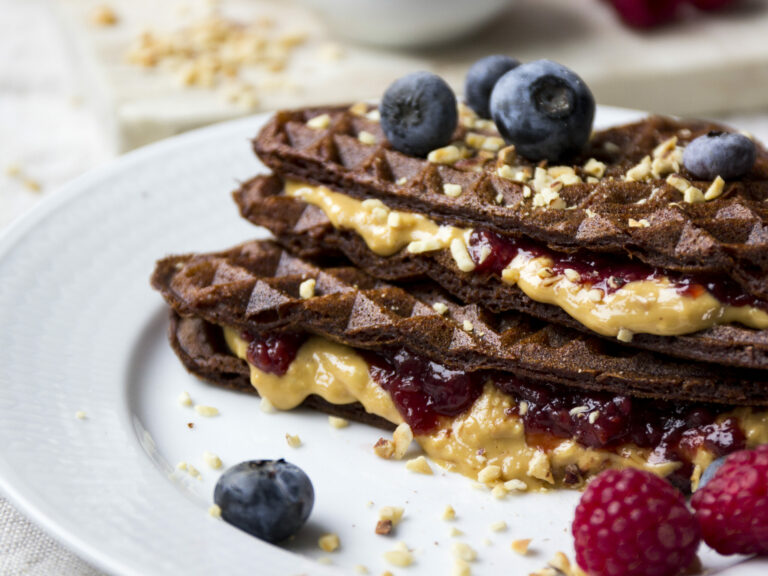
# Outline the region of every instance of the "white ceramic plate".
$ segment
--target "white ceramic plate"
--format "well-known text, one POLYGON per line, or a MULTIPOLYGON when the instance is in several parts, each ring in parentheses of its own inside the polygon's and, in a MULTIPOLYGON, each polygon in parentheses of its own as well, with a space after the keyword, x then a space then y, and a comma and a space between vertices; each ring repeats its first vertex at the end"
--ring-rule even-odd
MULTIPOLYGON (((479 552, 474 574, 525 574, 544 565, 558 549, 571 555, 570 520, 579 493, 524 494, 499 502, 458 475, 442 473, 427 477, 407 472, 402 463, 379 460, 370 448, 381 433, 361 425, 332 430, 324 416, 309 412, 262 414, 257 398, 212 388, 187 374, 166 344, 166 307, 147 282, 155 260, 169 253, 221 249, 260 233, 239 218, 229 194, 237 183, 264 169, 251 153, 248 141, 266 118, 256 117, 191 133, 142 149, 75 181, 16 224, 0 239, 0 454, 0 486, 22 510, 67 545, 103 569, 121 574, 338 574, 362 563, 375 575, 389 568, 397 574, 447 574, 451 564, 451 541, 466 541, 479 552), (205 450, 219 454, 226 466, 251 458, 285 457, 304 468, 315 483, 316 505, 309 523, 296 540, 282 548, 265 544, 207 514, 218 472, 206 467, 201 455, 205 450), (393 539, 374 535, 378 507, 385 505, 405 506, 405 518, 393 539), (381 555, 400 539, 415 549, 415 564, 406 570, 386 567, 381 555), (222 412, 217 418, 202 418, 176 401, 181 391, 188 391, 197 403, 215 406, 222 412), (328 555, 317 549, 317 538, 326 531, 339 533, 343 547, 328 555), (511 540, 532 537, 532 555, 522 558, 509 550, 511 540), (175 463, 184 460, 202 471, 202 481, 174 471, 175 463), (458 517, 453 525, 439 519, 446 504, 455 507, 458 517), (297 450, 286 446, 285 433, 299 434, 305 445, 297 450), (509 524, 505 532, 492 532, 489 525, 502 519, 509 524), (465 532, 461 538, 448 537, 452 525, 465 532), (331 567, 317 562, 322 555, 331 558, 331 567), (74 418, 79 410, 87 414, 85 421, 74 418)), ((598 116, 601 125, 631 120, 637 113, 602 108, 598 116)), ((768 561, 724 571, 742 576, 764 574, 768 561)), ((735 563, 702 550, 705 565, 717 570, 735 563)))

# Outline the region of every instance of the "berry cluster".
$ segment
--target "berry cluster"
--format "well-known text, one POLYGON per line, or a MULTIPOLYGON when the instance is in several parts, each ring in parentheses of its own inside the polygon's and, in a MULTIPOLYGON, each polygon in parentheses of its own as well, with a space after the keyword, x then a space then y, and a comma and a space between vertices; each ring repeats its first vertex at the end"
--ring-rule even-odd
POLYGON ((668 482, 648 472, 634 469, 605 471, 589 484, 577 507, 572 527, 578 564, 592 576, 675 576, 687 568, 693 561, 701 539, 721 554, 768 554, 768 444, 754 450, 737 452, 724 459, 718 459, 702 480, 706 480, 692 498, 693 513, 688 509, 681 494, 668 482))
POLYGON ((627 25, 637 28, 649 28, 663 24, 672 20, 678 15, 680 7, 687 2, 700 10, 707 11, 717 10, 732 4, 735 0, 609 0, 621 18, 627 25))

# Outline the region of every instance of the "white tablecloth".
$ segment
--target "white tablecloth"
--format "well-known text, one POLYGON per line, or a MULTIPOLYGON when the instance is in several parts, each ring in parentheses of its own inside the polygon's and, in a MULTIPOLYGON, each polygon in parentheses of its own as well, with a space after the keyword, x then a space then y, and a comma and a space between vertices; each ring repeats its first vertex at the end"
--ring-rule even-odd
MULTIPOLYGON (((0 0, 0 231, 47 196, 53 194, 58 186, 109 158, 109 146, 91 110, 86 94, 81 92, 77 65, 64 46, 57 23, 46 0, 0 0), (35 191, 29 181, 39 183, 41 190, 35 191)), ((93 575, 101 573, 64 548, 29 521, 0 495, 0 574, 5 576, 28 575, 93 575)), ((768 141, 768 114, 727 119, 733 123, 748 130, 768 141)))

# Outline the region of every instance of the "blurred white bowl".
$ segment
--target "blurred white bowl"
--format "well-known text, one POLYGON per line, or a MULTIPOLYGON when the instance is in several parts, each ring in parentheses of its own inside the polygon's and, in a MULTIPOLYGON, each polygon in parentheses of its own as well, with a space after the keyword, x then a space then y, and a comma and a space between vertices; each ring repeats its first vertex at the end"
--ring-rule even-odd
POLYGON ((300 0, 305 4, 320 13, 335 33, 350 39, 364 43, 395 47, 411 47, 442 43, 467 34, 481 26, 516 0, 300 0))

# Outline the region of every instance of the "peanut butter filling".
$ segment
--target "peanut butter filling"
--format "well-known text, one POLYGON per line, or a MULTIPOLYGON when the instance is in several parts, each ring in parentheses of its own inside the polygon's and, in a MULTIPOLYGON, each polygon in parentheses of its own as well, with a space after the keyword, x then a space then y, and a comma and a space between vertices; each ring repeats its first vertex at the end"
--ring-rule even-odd
MULTIPOLYGON (((613 451, 585 447, 573 440, 552 437, 546 448, 527 444, 523 421, 511 411, 516 401, 489 382, 469 410, 455 418, 441 417, 439 428, 428 434, 416 435, 415 439, 428 456, 445 468, 493 485, 515 480, 523 482, 530 490, 564 486, 563 480, 567 467, 576 465, 586 478, 608 468, 634 467, 650 471, 661 476, 668 476, 680 466, 678 462, 653 462, 651 450, 628 443, 613 451), (494 471, 493 477, 488 480, 488 470, 494 471)), ((352 348, 313 336, 302 345, 287 372, 282 376, 266 373, 250 364, 251 381, 258 393, 278 409, 289 410, 296 407, 308 396, 315 394, 334 404, 361 403, 368 413, 379 415, 396 425, 404 421, 390 397, 370 376, 368 363, 352 348)), ((756 412, 749 408, 738 408, 717 418, 737 417, 745 434, 749 448, 768 441, 768 412, 756 412)), ((231 351, 241 359, 246 360, 247 344, 234 329, 224 328, 225 339, 231 351)), ((698 475, 714 458, 706 449, 698 448, 694 460, 698 475)))
MULTIPOLYGON (((553 275, 550 270, 552 260, 522 252, 508 264, 501 278, 507 284, 516 284, 530 299, 560 307, 583 325, 600 334, 628 341, 635 332, 668 336, 692 333, 717 325, 736 322, 755 329, 768 329, 768 312, 752 306, 733 306, 723 303, 706 291, 695 296, 681 292, 665 277, 629 282, 610 294, 570 279, 565 275, 553 275)), ((450 251, 459 269, 470 273, 477 267, 469 254, 468 245, 472 229, 440 225, 423 215, 391 210, 379 200, 360 201, 319 186, 311 186, 296 182, 286 182, 285 193, 322 209, 335 228, 355 231, 378 256, 390 256, 406 248, 412 254, 446 249, 450 251)))

